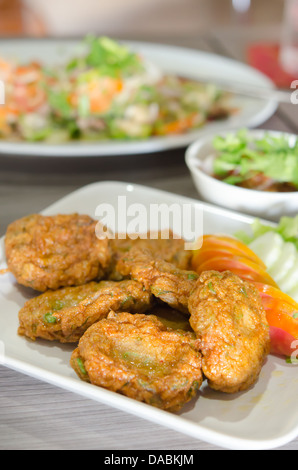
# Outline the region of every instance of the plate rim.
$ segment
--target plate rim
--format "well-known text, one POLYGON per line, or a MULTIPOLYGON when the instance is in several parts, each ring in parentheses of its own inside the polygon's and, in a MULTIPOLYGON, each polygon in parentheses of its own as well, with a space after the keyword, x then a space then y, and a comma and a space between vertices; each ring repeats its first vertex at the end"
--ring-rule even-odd
MULTIPOLYGON (((186 147, 202 136, 211 132, 228 130, 236 124, 215 122, 215 126, 211 129, 206 126, 183 135, 160 137, 153 137, 143 140, 98 142, 72 141, 61 144, 56 144, 21 142, 11 142, 0 139, 0 155, 9 157, 20 156, 45 158, 48 157, 55 158, 88 157, 107 157, 154 153, 186 147)), ((121 43, 143 48, 150 48, 159 50, 191 54, 198 57, 212 58, 228 65, 233 65, 249 72, 261 80, 270 88, 275 89, 276 87, 273 81, 263 73, 249 65, 238 60, 215 53, 201 50, 193 47, 178 46, 156 42, 123 39, 118 39, 121 43)), ((272 100, 266 100, 263 107, 243 125, 250 128, 256 127, 264 123, 276 112, 278 105, 276 101, 272 100)), ((70 44, 80 44, 81 40, 77 38, 42 38, 42 43, 70 44)), ((0 49, 2 44, 6 45, 13 42, 32 43, 36 38, 16 38, 0 39, 0 49)))

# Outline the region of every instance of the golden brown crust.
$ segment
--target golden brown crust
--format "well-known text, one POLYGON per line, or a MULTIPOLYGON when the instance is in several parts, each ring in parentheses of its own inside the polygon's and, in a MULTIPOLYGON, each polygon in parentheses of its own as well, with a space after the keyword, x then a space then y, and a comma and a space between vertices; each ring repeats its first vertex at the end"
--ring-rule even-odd
POLYGON ((201 355, 192 347, 193 337, 191 333, 173 330, 168 328, 153 315, 131 314, 124 312, 116 314, 112 311, 107 318, 90 327, 80 340, 78 348, 74 351, 70 363, 80 378, 94 384, 125 395, 129 397, 169 411, 177 411, 195 395, 202 382, 201 363, 201 355))
POLYGON ((209 385, 214 389, 229 393, 245 390, 257 380, 262 366, 270 348, 269 329, 259 293, 252 284, 242 280, 231 272, 218 273, 213 271, 209 271, 202 274, 189 300, 190 323, 198 338, 198 347, 202 354, 202 361, 203 373, 207 377, 209 385))
POLYGON ((100 288, 96 293, 82 301, 78 306, 71 307, 62 311, 58 311, 54 315, 61 324, 61 327, 64 337, 73 339, 71 341, 78 341, 84 332, 94 323, 106 317, 111 310, 117 312, 124 309, 130 313, 147 312, 153 305, 152 295, 143 288, 142 284, 131 280, 125 280, 120 282, 106 281, 100 282, 100 288))
POLYGON ((61 287, 80 285, 96 279, 102 278, 110 262, 110 251, 108 240, 98 240, 95 233, 96 222, 89 216, 76 214, 66 215, 46 216, 34 214, 18 220, 9 225, 5 239, 5 246, 8 268, 14 275, 19 283, 42 292, 48 289, 57 289, 61 287))
POLYGON ((143 284, 146 290, 151 290, 153 295, 169 305, 173 308, 182 312, 188 314, 188 299, 195 286, 198 275, 192 271, 182 270, 171 264, 159 258, 149 249, 144 249, 137 246, 133 248, 125 255, 121 257, 117 264, 117 270, 124 276, 129 276, 133 279, 143 284))
POLYGON ((64 337, 61 327, 61 323, 57 321, 54 315, 57 312, 62 313, 71 306, 78 306, 86 297, 91 296, 99 289, 100 284, 92 282, 82 286, 68 287, 55 291, 48 291, 38 296, 27 301, 19 312, 19 323, 18 334, 34 340, 38 338, 42 338, 50 341, 57 340, 63 342, 67 342, 67 338, 64 337))
POLYGON ((120 239, 118 234, 115 239, 110 239, 110 244, 112 252, 112 260, 110 268, 109 279, 114 280, 121 280, 124 276, 117 269, 117 264, 120 259, 121 258, 129 253, 131 249, 150 250, 153 256, 159 259, 163 260, 176 266, 177 268, 185 270, 189 269, 191 257, 191 251, 185 250, 185 242, 183 239, 175 238, 175 235, 171 232, 166 235, 170 238, 163 238, 165 235, 161 232, 155 232, 154 237, 156 238, 150 238, 153 234, 148 233, 143 235, 138 234, 127 236, 120 239))
POLYGON ((18 333, 31 339, 41 338, 49 340, 57 340, 63 343, 76 343, 89 326, 107 316, 111 309, 116 311, 124 308, 131 312, 144 312, 152 307, 152 296, 144 290, 142 285, 134 281, 129 280, 120 282, 104 281, 98 283, 92 282, 82 286, 64 288, 57 291, 48 291, 26 302, 24 306, 19 313, 19 328, 18 333))

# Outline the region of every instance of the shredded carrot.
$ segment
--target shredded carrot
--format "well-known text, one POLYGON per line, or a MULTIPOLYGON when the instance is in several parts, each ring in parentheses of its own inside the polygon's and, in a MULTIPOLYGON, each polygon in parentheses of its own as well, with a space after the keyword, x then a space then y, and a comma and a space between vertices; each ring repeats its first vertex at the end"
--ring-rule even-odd
POLYGON ((101 113, 107 111, 111 106, 112 101, 115 96, 122 91, 123 87, 123 82, 119 79, 115 79, 111 77, 103 77, 99 80, 93 80, 85 84, 80 86, 79 90, 71 94, 69 98, 69 101, 72 106, 77 107, 79 100, 79 96, 85 95, 88 96, 90 104, 90 113, 101 113))
POLYGON ((178 120, 163 124, 158 130, 157 133, 160 134, 164 135, 171 134, 177 134, 182 133, 193 127, 195 125, 198 114, 196 112, 178 120))

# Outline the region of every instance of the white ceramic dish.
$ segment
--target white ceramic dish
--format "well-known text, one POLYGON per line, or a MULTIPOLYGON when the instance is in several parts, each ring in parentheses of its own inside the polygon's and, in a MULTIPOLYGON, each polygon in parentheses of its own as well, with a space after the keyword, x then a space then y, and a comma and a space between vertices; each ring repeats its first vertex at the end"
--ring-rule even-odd
MULTIPOLYGON (((275 192, 256 191, 227 184, 216 179, 211 176, 212 168, 212 156, 216 154, 211 143, 216 135, 226 135, 231 130, 215 134, 209 135, 198 140, 189 146, 186 152, 185 160, 193 179, 195 185, 199 193, 204 200, 209 202, 229 209, 272 220, 278 221, 280 217, 286 215, 293 216, 298 213, 298 192, 281 193, 275 192)), ((281 132, 264 130, 249 130, 249 135, 255 138, 262 138, 265 133, 269 132, 277 136, 285 134, 281 132)), ((298 136, 289 134, 293 144, 296 140, 298 136)))
MULTIPOLYGON (((3 363, 8 367, 113 407, 123 410, 198 439, 229 449, 269 449, 281 446, 298 436, 298 406, 297 402, 298 384, 298 368, 294 365, 289 365, 282 359, 273 356, 269 357, 255 386, 246 392, 233 395, 226 395, 211 390, 204 385, 197 398, 187 405, 177 414, 169 413, 95 386, 80 381, 69 365, 69 361, 73 346, 43 341, 31 342, 17 335, 18 319, 18 312, 32 292, 17 285, 12 275, 6 274, 0 278, 0 343, 3 363)), ((204 233, 222 233, 232 234, 239 229, 249 230, 251 218, 180 196, 140 186, 116 182, 93 183, 73 193, 54 204, 42 213, 49 215, 59 213, 86 213, 94 217, 96 208, 101 203, 108 202, 117 208, 118 196, 127 196, 127 205, 137 202, 149 210, 149 204, 190 204, 198 210, 203 210, 204 233)), ((5 266, 2 237, 1 248, 0 268, 5 266)))
MULTIPOLYGON (((216 132, 225 128, 232 128, 236 126, 259 126, 273 115, 277 106, 275 102, 258 100, 235 95, 232 101, 232 107, 239 109, 238 113, 227 120, 209 123, 200 130, 191 132, 184 135, 151 138, 140 141, 78 142, 74 141, 61 145, 53 145, 42 143, 14 143, 0 140, 0 154, 56 157, 106 156, 149 153, 183 147, 188 145, 206 132, 216 132)), ((224 79, 232 79, 237 82, 250 84, 259 87, 275 88, 273 83, 265 76, 256 70, 246 65, 236 61, 212 54, 194 50, 164 45, 125 41, 125 43, 133 50, 139 53, 146 59, 154 63, 166 72, 180 75, 195 79, 199 79, 201 75, 224 79)), ((33 60, 38 60, 49 65, 63 62, 71 57, 81 49, 79 41, 61 40, 30 40, 29 39, 0 41, 0 56, 18 58, 22 61, 33 60)))

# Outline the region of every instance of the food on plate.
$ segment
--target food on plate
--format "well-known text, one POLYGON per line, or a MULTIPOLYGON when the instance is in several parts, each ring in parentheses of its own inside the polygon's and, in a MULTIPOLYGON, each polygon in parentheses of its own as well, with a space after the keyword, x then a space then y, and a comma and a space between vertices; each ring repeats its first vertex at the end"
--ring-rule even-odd
POLYGON ((260 293, 270 327, 271 347, 271 353, 290 356, 297 351, 298 327, 297 313, 298 311, 298 234, 298 216, 294 217, 282 217, 277 225, 265 223, 257 219, 252 223, 250 234, 240 231, 236 235, 261 257, 267 267, 268 272, 275 280, 278 283, 279 289, 260 283, 255 284, 260 293))
POLYGON ((265 359, 269 353, 270 347, 269 327, 259 293, 252 283, 241 280, 238 276, 230 272, 211 272, 202 273, 189 299, 190 323, 198 339, 198 347, 202 355, 202 369, 210 387, 227 393, 233 393, 247 389, 257 380, 265 359))
POLYGON ((230 236, 222 235, 206 234, 201 237, 201 248, 195 251, 192 256, 191 264, 194 269, 204 262, 211 258, 220 256, 227 257, 232 257, 237 256, 242 258, 246 258, 259 265, 266 270, 266 266, 262 260, 245 244, 237 239, 230 236))
POLYGON ((99 38, 88 36, 82 46, 82 51, 73 57, 68 63, 52 66, 37 62, 20 64, 4 59, 0 60, 0 77, 6 84, 6 104, 0 110, 0 137, 7 140, 56 143, 74 140, 119 140, 144 139, 149 137, 184 133, 202 126, 208 121, 227 118, 232 112, 228 94, 222 91, 215 85, 202 83, 165 73, 126 46, 106 37, 99 38))
POLYGON ((16 278, 17 282, 23 285, 42 292, 50 289, 54 290, 63 287, 83 284, 93 280, 102 278, 108 268, 111 256, 109 244, 107 239, 100 240, 96 237, 95 230, 97 222, 87 215, 74 214, 66 215, 45 216, 37 214, 33 214, 20 219, 10 224, 7 230, 5 238, 5 249, 8 268, 16 278))
POLYGON ((168 411, 177 411, 195 396, 203 381, 201 366, 201 355, 193 346, 195 339, 193 333, 167 328, 155 315, 130 314, 125 312, 117 313, 111 312, 107 318, 91 326, 79 341, 78 347, 73 353, 71 359, 71 365, 81 379, 91 383, 108 389, 168 411))
POLYGON ((136 280, 142 284, 146 290, 150 290, 153 295, 175 309, 184 313, 188 314, 188 299, 195 285, 198 275, 195 271, 182 270, 158 257, 156 253, 152 252, 149 248, 143 249, 136 246, 120 258, 117 264, 117 271, 124 276, 128 276, 132 279, 136 280))
POLYGON ((111 310, 118 311, 124 309, 132 313, 144 312, 150 309, 153 304, 151 295, 143 289, 142 285, 134 281, 115 282, 111 281, 92 282, 82 286, 68 287, 55 291, 48 291, 34 298, 27 301, 19 313, 19 326, 18 333, 31 339, 42 338, 48 340, 57 340, 63 343, 72 343, 77 342, 85 331, 94 323, 106 317, 111 310))
POLYGON ((223 257, 219 256, 217 257, 211 258, 200 265, 195 271, 199 274, 203 272, 212 270, 221 271, 229 270, 233 272, 243 279, 250 281, 265 282, 269 284, 277 287, 276 283, 271 277, 266 270, 261 267, 257 264, 247 259, 248 258, 233 256, 235 257, 223 257))
POLYGON ((195 271, 200 274, 205 271, 215 270, 216 271, 224 271, 229 270, 236 274, 241 278, 250 281, 262 282, 278 287, 275 281, 269 274, 263 261, 248 247, 243 243, 231 237, 219 235, 204 235, 201 248, 194 252, 191 263, 191 268, 195 271))
POLYGON ((262 191, 279 192, 292 192, 298 190, 298 142, 291 137, 284 135, 280 137, 269 132, 261 139, 250 137, 245 129, 235 133, 231 133, 224 137, 218 135, 213 142, 213 146, 216 153, 213 163, 213 176, 223 182, 244 188, 262 191))
POLYGON ((298 216, 294 217, 282 217, 278 225, 267 225, 256 219, 252 225, 252 235, 241 232, 237 234, 263 261, 266 265, 268 273, 276 282, 281 290, 298 302, 298 216))
POLYGON ((298 283, 296 260, 297 255, 294 237, 295 231, 295 219, 285 218, 276 228, 262 224, 257 219, 253 224, 253 235, 240 232, 237 237, 247 242, 248 246, 241 241, 230 237, 218 235, 204 235, 202 247, 193 253, 191 266, 196 272, 200 273, 213 269, 221 272, 229 270, 243 279, 253 283, 259 291, 270 329, 271 353, 289 356, 296 350, 296 321, 294 317, 298 310, 298 305, 295 301, 294 290, 298 283), (284 293, 286 285, 292 286, 291 296, 284 293), (285 239, 291 241, 283 241, 281 233, 285 233, 285 239), (255 257, 250 254, 255 250, 255 257))
POLYGON ((267 233, 259 237, 250 244, 251 248, 253 249, 263 257, 264 261, 267 265, 268 272, 275 280, 281 289, 298 300, 298 253, 294 244, 290 242, 284 242, 282 238, 278 233, 268 232, 267 233))
POLYGON ((61 329, 61 322, 58 322, 55 314, 60 311, 65 313, 71 307, 79 305, 84 299, 93 295, 100 288, 100 284, 95 282, 91 282, 84 285, 72 287, 67 287, 54 291, 50 290, 28 300, 19 312, 19 323, 18 334, 34 340, 37 338, 42 338, 48 340, 58 340, 62 342, 66 341, 61 329))
POLYGON ((124 276, 117 271, 117 264, 121 257, 125 255, 133 248, 137 247, 141 249, 148 249, 155 253, 157 257, 162 259, 167 262, 174 264, 178 269, 188 269, 192 255, 191 251, 185 249, 185 240, 174 235, 172 231, 170 231, 165 235, 161 230, 152 234, 148 233, 142 234, 133 234, 127 235, 121 239, 117 233, 115 237, 110 239, 110 245, 112 253, 112 258, 108 276, 112 280, 122 280, 124 276), (166 235, 169 238, 165 238, 166 235))
POLYGON ((196 395, 204 380, 214 389, 226 393, 233 393, 247 389, 256 381, 270 348, 269 326, 266 318, 268 314, 273 343, 272 351, 284 354, 291 338, 296 338, 296 331, 288 319, 295 320, 294 305, 274 284, 268 287, 264 262, 248 247, 240 241, 228 236, 204 235, 202 248, 193 252, 186 250, 184 239, 177 239, 171 231, 154 233, 122 235, 116 234, 111 238, 98 238, 98 224, 90 216, 76 214, 47 216, 32 214, 9 225, 5 240, 8 267, 19 283, 44 292, 27 301, 19 313, 18 334, 32 340, 41 339, 63 343, 78 343, 71 357, 71 365, 79 377, 83 380, 166 410, 177 411, 196 395), (229 266, 238 268, 235 273, 228 270, 225 264, 227 260, 231 262, 229 266), (240 278, 243 273, 247 274, 250 282, 240 278), (240 259, 246 269, 240 270, 240 259), (288 317, 283 320, 280 311, 288 317), (251 275, 254 268, 257 276, 251 275), (277 309, 280 321, 276 320, 277 309))
POLYGON ((270 353, 289 357, 297 351, 298 341, 298 303, 294 301, 291 297, 284 293, 280 290, 264 284, 254 283, 261 296, 263 306, 266 312, 266 315, 270 331, 270 353))

